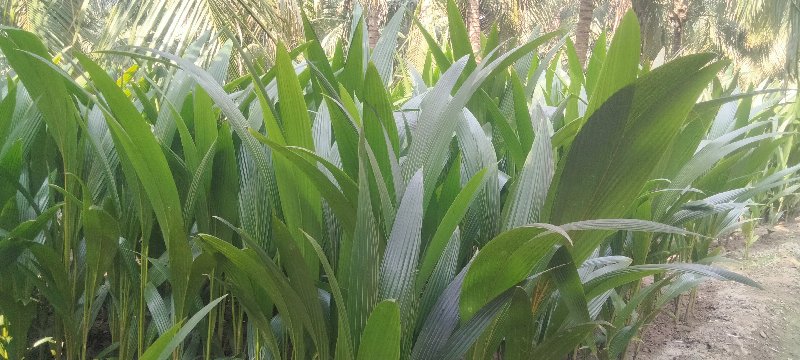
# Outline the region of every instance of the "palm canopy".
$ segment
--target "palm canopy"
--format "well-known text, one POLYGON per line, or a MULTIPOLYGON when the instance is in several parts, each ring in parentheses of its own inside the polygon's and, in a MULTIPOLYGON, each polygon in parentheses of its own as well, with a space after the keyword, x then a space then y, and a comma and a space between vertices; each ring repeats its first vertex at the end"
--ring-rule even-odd
MULTIPOLYGON (((112 49, 121 45, 132 45, 179 53, 203 32, 223 33, 222 39, 233 37, 256 56, 270 60, 278 42, 293 47, 303 42, 303 26, 300 14, 305 11, 329 56, 334 52, 338 39, 347 38, 351 28, 353 6, 363 5, 367 17, 376 19, 371 25, 375 31, 397 12, 408 8, 436 38, 446 37, 447 16, 445 0, 231 0, 0 0, 2 24, 35 32, 44 38, 46 44, 57 53, 71 49, 87 52, 112 49)), ((738 0, 585 0, 594 5, 590 44, 604 31, 613 32, 625 11, 632 7, 639 17, 643 35, 643 55, 652 61, 663 47, 674 53, 715 52, 731 59, 744 78, 756 83, 765 77, 787 75, 796 79, 800 49, 800 1, 738 0), (674 31, 676 7, 686 7, 680 27, 685 27, 677 39, 674 31)), ((495 25, 500 31, 501 41, 526 39, 534 29, 544 32, 575 27, 580 0, 504 0, 500 1, 458 0, 459 7, 466 10, 472 2, 476 4, 482 32, 485 37, 495 25)), ((422 65, 427 48, 421 35, 408 20, 401 29, 401 43, 407 58, 418 67, 422 65)))

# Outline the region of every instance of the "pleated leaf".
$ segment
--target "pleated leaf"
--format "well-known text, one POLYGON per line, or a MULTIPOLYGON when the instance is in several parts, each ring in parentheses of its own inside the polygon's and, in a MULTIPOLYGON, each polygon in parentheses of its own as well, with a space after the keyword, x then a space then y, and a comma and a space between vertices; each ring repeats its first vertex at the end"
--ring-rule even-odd
MULTIPOLYGON (((575 139, 561 163, 549 194, 552 198, 552 209, 545 220, 552 223, 559 224, 588 219, 624 217, 653 171, 703 89, 722 66, 719 62, 708 65, 713 57, 701 54, 684 57, 658 68, 615 94, 592 114, 575 139)), ((578 265, 585 260, 602 239, 602 234, 590 233, 576 234, 573 254, 578 265)))
POLYGON ((380 273, 380 298, 396 300, 405 324, 409 321, 412 309, 412 300, 415 295, 415 275, 419 260, 423 214, 422 200, 423 192, 423 180, 421 169, 412 178, 408 184, 398 210, 386 247, 380 273))
POLYGON ((520 172, 514 181, 510 191, 509 196, 504 205, 502 231, 507 230, 530 223, 538 222, 544 205, 554 172, 555 166, 554 156, 549 134, 541 119, 536 130, 536 136, 530 151, 520 172))
POLYGON ((85 70, 89 73, 94 85, 101 91, 111 110, 106 119, 113 136, 117 150, 123 152, 130 163, 143 187, 155 213, 166 243, 170 261, 170 282, 175 300, 175 320, 180 319, 184 313, 185 303, 188 299, 187 289, 192 258, 187 239, 187 234, 182 216, 182 208, 172 173, 158 143, 149 126, 138 111, 112 79, 96 64, 84 55, 75 54, 85 70))
POLYGON ((493 299, 514 286, 529 276, 538 262, 550 260, 544 256, 552 251, 553 246, 569 237, 565 232, 557 227, 546 224, 532 224, 514 229, 502 233, 487 243, 476 256, 464 280, 462 294, 460 300, 460 314, 463 319, 469 319, 481 308, 493 299), (545 230, 557 233, 539 237, 545 230))

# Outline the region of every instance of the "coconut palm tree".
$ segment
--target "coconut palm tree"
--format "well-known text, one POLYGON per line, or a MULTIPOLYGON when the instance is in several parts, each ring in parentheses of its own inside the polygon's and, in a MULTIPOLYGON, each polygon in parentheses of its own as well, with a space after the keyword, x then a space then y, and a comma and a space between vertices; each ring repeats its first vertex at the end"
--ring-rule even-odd
POLYGON ((670 22, 673 28, 673 37, 672 41, 671 54, 676 54, 681 50, 684 28, 687 19, 688 5, 686 0, 673 0, 673 6, 669 16, 670 22))
POLYGON ((798 63, 800 59, 800 1, 796 0, 775 1, 759 0, 743 0, 735 2, 735 17, 743 32, 745 32, 749 42, 767 44, 782 40, 785 44, 785 55, 784 64, 785 70, 793 79, 797 79, 798 73, 798 63))
POLYGON ((228 1, 220 0, 72 0, 65 1, 47 0, 0 0, 1 18, 2 24, 21 28, 39 34, 55 53, 75 46, 83 51, 109 50, 122 45, 135 45, 173 52, 180 52, 194 39, 206 32, 226 33, 237 38, 245 46, 255 44, 259 53, 273 54, 276 43, 282 42, 295 47, 303 38, 300 6, 304 3, 295 1, 243 0, 228 1))
POLYGON ((480 11, 480 0, 467 0, 465 21, 473 51, 473 53, 479 53, 481 46, 480 36, 481 32, 480 11))
POLYGON ((575 31, 575 48, 579 59, 582 65, 585 65, 587 53, 591 24, 594 17, 593 15, 596 4, 594 0, 581 0, 580 3, 578 20, 575 31))
POLYGON ((364 5, 366 16, 366 23, 368 31, 369 44, 370 48, 374 48, 380 36, 380 30, 383 26, 387 18, 388 4, 386 0, 364 0, 363 7, 364 5))

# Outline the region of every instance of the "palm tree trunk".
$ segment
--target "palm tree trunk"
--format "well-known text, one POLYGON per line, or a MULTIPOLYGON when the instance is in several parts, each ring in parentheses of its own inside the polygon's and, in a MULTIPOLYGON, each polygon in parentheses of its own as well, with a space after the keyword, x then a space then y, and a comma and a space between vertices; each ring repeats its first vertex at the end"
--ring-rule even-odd
POLYGON ((613 4, 614 8, 614 17, 613 22, 610 27, 610 29, 615 30, 619 25, 622 19, 626 13, 632 6, 631 0, 615 0, 613 4))
POLYGON ((593 18, 593 12, 595 8, 595 4, 594 0, 580 0, 579 17, 576 28, 575 47, 580 63, 585 66, 587 55, 588 43, 591 23, 593 18))
POLYGON ((473 52, 477 56, 479 55, 481 48, 481 42, 480 35, 481 31, 480 16, 480 0, 468 0, 467 6, 466 21, 467 29, 473 52))
POLYGON ((677 54, 680 50, 682 45, 682 38, 684 26, 687 19, 688 11, 688 6, 685 0, 673 0, 673 8, 670 14, 670 20, 673 26, 673 34, 672 45, 670 54, 673 56, 677 54))
POLYGON ((642 39, 642 54, 643 60, 652 61, 665 45, 665 34, 667 30, 664 24, 665 19, 661 16, 662 10, 661 0, 632 0, 632 7, 638 18, 640 26, 642 39))
POLYGON ((374 48, 380 36, 380 31, 386 18, 386 14, 388 7, 386 0, 371 0, 367 2, 366 13, 366 23, 368 30, 369 44, 370 48, 374 48))

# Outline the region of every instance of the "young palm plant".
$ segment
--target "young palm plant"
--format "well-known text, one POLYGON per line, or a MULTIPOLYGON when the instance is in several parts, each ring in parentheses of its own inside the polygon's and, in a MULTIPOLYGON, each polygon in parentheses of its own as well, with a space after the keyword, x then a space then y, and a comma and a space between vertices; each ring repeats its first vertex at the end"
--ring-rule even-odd
POLYGON ((584 73, 571 42, 556 31, 512 46, 490 32, 477 55, 454 1, 448 2, 449 40, 443 47, 420 25, 430 51, 423 72, 394 61, 397 35, 407 13, 399 10, 370 50, 365 22, 357 16, 347 50, 328 59, 309 22, 305 19, 306 43, 291 51, 279 44, 271 69, 240 44, 204 35, 179 55, 135 46, 90 56, 74 52, 75 63, 55 64, 34 34, 3 28, 0 47, 16 75, 5 82, 0 103, 2 182, 0 189, 1 269, 0 314, 11 337, 0 338, 5 358, 140 358, 413 359, 562 358, 575 353, 618 359, 639 331, 663 305, 709 277, 759 286, 749 279, 713 266, 711 239, 739 226, 746 211, 794 192, 798 167, 789 165, 794 147, 787 102, 770 91, 731 94, 716 78, 725 65, 707 54, 689 55, 658 66, 640 65, 638 23, 632 12, 623 19, 607 50, 599 41, 584 73), (100 68, 99 56, 128 56, 137 63, 121 72, 100 68), (231 80, 226 78, 233 56, 248 66, 247 75, 231 80), (751 107, 758 95, 765 106, 751 107), (566 71, 557 59, 566 54, 566 71))

